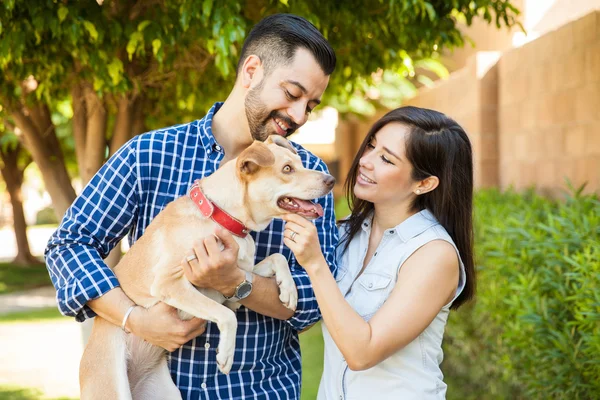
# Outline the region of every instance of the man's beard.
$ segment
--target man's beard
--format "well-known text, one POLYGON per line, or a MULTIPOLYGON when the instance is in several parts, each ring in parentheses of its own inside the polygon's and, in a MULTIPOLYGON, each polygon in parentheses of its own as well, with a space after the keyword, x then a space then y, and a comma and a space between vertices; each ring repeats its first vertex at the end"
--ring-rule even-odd
POLYGON ((276 110, 269 112, 260 98, 260 93, 263 88, 262 81, 256 88, 250 89, 245 100, 245 111, 248 122, 251 135, 254 140, 264 141, 272 134, 277 134, 277 130, 269 129, 269 125, 275 122, 270 122, 275 118, 283 122, 290 127, 283 136, 287 138, 297 130, 299 126, 288 117, 284 116, 276 110))

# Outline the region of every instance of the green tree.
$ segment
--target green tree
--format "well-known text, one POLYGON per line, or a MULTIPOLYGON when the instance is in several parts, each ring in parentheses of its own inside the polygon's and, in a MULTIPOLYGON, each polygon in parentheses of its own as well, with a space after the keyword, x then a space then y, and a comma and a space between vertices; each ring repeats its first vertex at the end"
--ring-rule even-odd
POLYGON ((507 0, 334 0, 330 1, 260 0, 157 0, 78 2, 63 0, 4 0, 0 6, 0 103, 23 133, 23 143, 39 166, 59 219, 75 197, 51 115, 59 102, 69 101, 72 106, 72 131, 77 162, 83 183, 88 181, 110 154, 135 134, 160 126, 188 121, 200 117, 215 100, 224 99, 235 79, 235 68, 243 40, 251 27, 265 15, 277 12, 289 12, 304 16, 316 25, 331 42, 338 55, 338 68, 333 76, 324 100, 349 112, 361 107, 364 92, 379 80, 391 86, 401 84, 415 75, 415 69, 442 49, 463 46, 464 39, 457 26, 457 18, 463 18, 469 25, 473 18, 482 18, 497 25, 513 26, 518 12, 507 0))
POLYGON ((14 133, 15 127, 7 120, 4 124, 2 131, 0 131, 0 175, 4 181, 9 195, 13 213, 13 225, 17 246, 17 254, 13 262, 14 264, 25 265, 38 264, 39 260, 32 256, 27 236, 27 226, 21 193, 21 189, 23 182, 25 168, 31 163, 31 156, 23 147, 14 133))

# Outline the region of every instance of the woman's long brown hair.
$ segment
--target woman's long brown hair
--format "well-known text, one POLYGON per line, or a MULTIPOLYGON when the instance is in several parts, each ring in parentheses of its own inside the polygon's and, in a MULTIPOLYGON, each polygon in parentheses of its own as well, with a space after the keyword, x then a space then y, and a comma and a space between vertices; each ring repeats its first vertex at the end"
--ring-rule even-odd
POLYGON ((416 197, 411 207, 416 212, 426 209, 432 213, 449 234, 457 247, 466 272, 466 286, 450 308, 456 309, 475 295, 475 276, 473 246, 472 210, 473 204, 473 165, 471 144, 467 135, 460 125, 442 113, 432 110, 414 107, 402 107, 389 112, 373 125, 362 144, 353 162, 345 183, 345 190, 351 213, 349 217, 340 222, 347 225, 346 233, 339 243, 347 248, 352 238, 359 232, 362 223, 374 209, 373 203, 359 199, 353 194, 359 167, 359 161, 372 138, 381 128, 390 123, 402 123, 410 129, 406 142, 405 154, 412 167, 412 180, 419 181, 434 175, 439 178, 439 185, 435 190, 416 197))

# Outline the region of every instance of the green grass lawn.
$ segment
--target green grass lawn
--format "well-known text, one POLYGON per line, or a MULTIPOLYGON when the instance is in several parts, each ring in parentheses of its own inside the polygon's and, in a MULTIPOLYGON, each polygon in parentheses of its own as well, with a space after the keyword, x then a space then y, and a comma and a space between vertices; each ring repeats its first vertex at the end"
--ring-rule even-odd
POLYGON ((56 307, 50 307, 48 308, 43 308, 38 310, 30 311, 17 312, 1 315, 0 316, 0 324, 9 323, 36 322, 48 321, 60 319, 62 320, 66 320, 64 316, 62 316, 56 307))
POLYGON ((323 369, 323 351, 324 347, 320 322, 305 332, 300 334, 300 338, 302 358, 302 387, 301 400, 313 400, 317 398, 318 389, 323 369))
POLYGON ((5 294, 17 291, 32 289, 51 285, 50 277, 44 264, 20 266, 9 263, 0 263, 0 294, 5 294))
MULTIPOLYGON (((43 393, 36 389, 25 388, 10 386, 0 385, 0 399, 5 400, 37 400, 42 398, 47 399, 47 397, 43 397, 43 393)), ((56 399, 50 399, 53 400, 71 400, 68 398, 63 397, 56 399)))

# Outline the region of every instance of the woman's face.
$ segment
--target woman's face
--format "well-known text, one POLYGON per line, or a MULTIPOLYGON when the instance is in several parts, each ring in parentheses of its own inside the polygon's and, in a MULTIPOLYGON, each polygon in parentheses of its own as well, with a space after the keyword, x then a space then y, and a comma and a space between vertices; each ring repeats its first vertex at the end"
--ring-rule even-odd
POLYGON ((377 205, 392 205, 405 203, 413 194, 412 188, 417 183, 411 179, 412 166, 405 157, 405 141, 409 134, 409 129, 406 125, 399 123, 389 123, 382 128, 372 137, 359 162, 359 167, 354 188, 355 195, 360 199, 371 202, 377 205))

